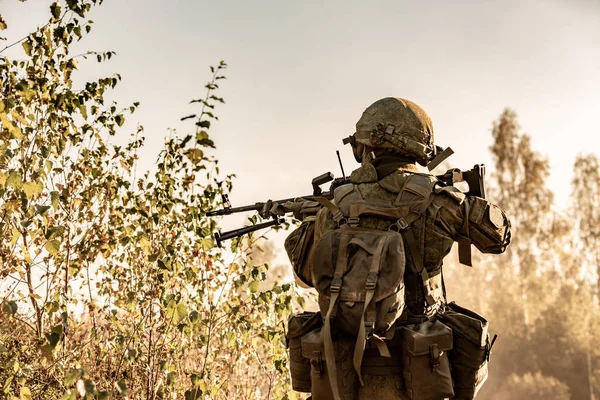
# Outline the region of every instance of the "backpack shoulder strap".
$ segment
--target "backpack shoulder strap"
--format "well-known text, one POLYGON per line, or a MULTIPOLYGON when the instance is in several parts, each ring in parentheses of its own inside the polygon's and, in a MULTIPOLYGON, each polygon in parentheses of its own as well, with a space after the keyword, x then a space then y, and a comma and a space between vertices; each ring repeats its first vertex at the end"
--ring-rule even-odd
POLYGON ((437 180, 432 175, 418 174, 414 174, 409 177, 404 184, 394 204, 401 207, 408 207, 410 211, 404 220, 406 228, 402 232, 413 262, 414 271, 419 275, 423 285, 424 293, 424 297, 429 307, 436 303, 436 298, 430 284, 429 275, 425 267, 420 244, 411 227, 416 220, 424 216, 425 212, 434 198, 434 191, 437 180))
POLYGON ((410 211, 405 220, 408 225, 412 224, 416 220, 423 215, 433 200, 434 196, 434 189, 437 181, 434 176, 423 174, 413 174, 406 179, 394 203, 395 206, 400 207, 408 207, 410 211))
POLYGON ((350 235, 344 233, 340 239, 337 260, 333 277, 329 291, 330 300, 328 309, 324 319, 324 324, 322 334, 327 371, 330 379, 333 396, 335 400, 341 400, 337 383, 337 377, 335 361, 335 356, 331 331, 331 320, 339 297, 344 275, 346 271, 347 261, 347 249, 350 239, 350 235))

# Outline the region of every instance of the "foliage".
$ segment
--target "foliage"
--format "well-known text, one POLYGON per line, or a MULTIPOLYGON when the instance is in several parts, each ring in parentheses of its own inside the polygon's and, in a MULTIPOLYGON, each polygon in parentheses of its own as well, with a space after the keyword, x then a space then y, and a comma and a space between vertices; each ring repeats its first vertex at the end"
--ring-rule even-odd
MULTIPOLYGON (((600 252, 597 251, 600 247, 600 163, 598 159, 595 155, 588 154, 578 156, 574 165, 574 178, 572 184, 573 189, 572 194, 572 217, 577 227, 576 231, 575 244, 584 264, 587 268, 585 276, 596 276, 596 289, 600 291, 600 252)), ((596 291, 596 295, 600 294, 596 291)))
MULTIPOLYGON (((232 188, 232 174, 221 178, 209 131, 217 119, 215 108, 225 101, 216 95, 226 64, 214 66, 205 97, 191 101, 201 107, 198 113, 181 118, 195 124, 189 135, 167 138, 153 173, 137 174, 136 162, 144 143, 143 128, 136 128, 125 145, 111 145, 140 104, 121 107, 104 99, 121 82, 119 74, 74 86, 72 77, 91 62, 106 62, 116 55, 110 51, 71 55, 70 48, 92 31, 89 12, 103 0, 68 0, 51 3, 48 22, 29 35, 0 49, 0 284, 0 398, 22 399, 131 398, 140 399, 291 398, 283 328, 295 301, 301 308, 305 301, 287 284, 277 284, 278 269, 270 269, 255 240, 234 240, 229 251, 215 250, 212 235, 217 223, 205 217, 232 188), (7 49, 23 51, 24 59, 9 59, 4 54, 7 49)), ((553 194, 547 186, 549 162, 533 149, 531 138, 521 133, 514 112, 506 109, 492 127, 494 170, 490 199, 507 210, 513 225, 513 243, 505 255, 494 257, 474 255, 477 268, 466 271, 451 264, 446 267, 449 298, 486 315, 499 338, 493 350, 490 378, 478 398, 500 400, 511 398, 589 398, 600 395, 600 349, 593 345, 600 341, 599 287, 600 283, 600 163, 595 155, 581 155, 575 162, 571 210, 564 214, 553 209, 553 194)), ((0 15, 0 31, 11 26, 0 15)))
POLYGON ((498 256, 479 256, 475 268, 468 271, 451 264, 447 270, 449 298, 484 314, 490 321, 492 331, 499 335, 491 358, 490 377, 479 397, 497 400, 512 398, 590 398, 592 393, 598 394, 593 372, 600 363, 600 354, 593 344, 600 339, 597 327, 600 322, 597 294, 598 286, 590 273, 597 269, 596 239, 600 177, 597 159, 593 156, 581 156, 575 164, 573 187, 573 209, 568 213, 557 212, 553 206, 553 195, 546 183, 549 172, 548 161, 533 149, 530 137, 521 133, 514 111, 506 109, 492 126, 493 143, 491 150, 495 163, 491 181, 490 200, 505 209, 512 222, 512 243, 505 254, 498 256))
POLYGON ((253 265, 238 240, 227 254, 214 249, 212 233, 218 226, 205 216, 231 188, 231 174, 220 180, 218 162, 206 152, 215 147, 207 131, 216 119, 215 107, 225 101, 215 94, 226 63, 211 68, 212 76, 205 97, 191 101, 202 106, 199 114, 182 118, 195 121, 195 130, 181 138, 168 138, 158 158, 156 172, 137 177, 136 161, 144 140, 141 126, 123 146, 109 144, 139 103, 123 107, 105 101, 106 94, 120 83, 120 75, 101 78, 74 88, 72 77, 90 61, 106 62, 115 54, 111 52, 72 55, 69 48, 92 31, 88 12, 102 0, 70 0, 50 4, 50 21, 19 42, 26 56, 23 60, 0 59, 1 100, 0 105, 0 230, 4 239, 0 244, 1 309, 0 325, 0 397, 59 399, 92 398, 143 398, 148 399, 253 398, 284 397, 288 385, 283 325, 292 307, 291 285, 272 284, 263 290, 258 287, 265 277, 268 265, 253 265))

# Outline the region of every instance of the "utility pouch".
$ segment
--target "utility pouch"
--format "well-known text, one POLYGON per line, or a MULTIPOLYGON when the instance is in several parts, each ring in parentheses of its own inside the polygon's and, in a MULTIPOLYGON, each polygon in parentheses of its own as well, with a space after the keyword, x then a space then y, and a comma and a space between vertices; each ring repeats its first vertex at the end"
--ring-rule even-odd
POLYGON ((311 392, 311 368, 310 359, 303 356, 302 351, 302 337, 312 331, 318 328, 322 325, 322 319, 320 313, 316 312, 305 312, 295 315, 290 318, 288 325, 288 331, 286 337, 287 345, 289 350, 290 370, 292 385, 293 390, 301 392, 311 392))
POLYGON ((452 329, 453 335, 453 348, 450 352, 449 357, 452 369, 452 376, 455 387, 456 399, 474 399, 480 389, 488 377, 488 366, 489 356, 493 342, 490 344, 488 332, 488 323, 486 319, 474 312, 459 306, 453 302, 448 304, 444 313, 438 317, 441 321, 452 329))
POLYGON ((437 321, 427 321, 420 324, 403 327, 404 342, 403 347, 403 372, 407 397, 412 400, 424 400, 444 398, 450 398, 454 396, 453 386, 448 356, 448 351, 452 349, 453 341, 452 330, 441 322, 437 321))
MULTIPOLYGON (((397 324, 393 327, 394 333, 391 338, 386 340, 386 343, 390 353, 390 357, 381 356, 377 343, 372 340, 367 341, 361 369, 361 374, 366 375, 382 376, 395 375, 402 376, 402 349, 403 345, 402 334, 403 326, 397 324)), ((401 382, 402 388, 404 391, 404 382, 401 382)))
MULTIPOLYGON (((333 400, 334 398, 325 355, 321 329, 319 328, 309 332, 302 336, 301 342, 302 348, 302 354, 310 363, 311 394, 313 400, 333 400)), ((354 348, 355 338, 345 335, 337 338, 334 342, 334 346, 336 354, 336 358, 333 362, 335 366, 337 382, 340 398, 343 400, 354 400, 358 389, 357 380, 357 376, 353 366, 353 361, 352 357, 354 348)))
POLYGON ((309 248, 313 242, 315 226, 315 216, 304 218, 301 225, 288 236, 285 241, 285 248, 293 268, 294 275, 303 287, 313 287, 311 265, 309 261, 309 248))

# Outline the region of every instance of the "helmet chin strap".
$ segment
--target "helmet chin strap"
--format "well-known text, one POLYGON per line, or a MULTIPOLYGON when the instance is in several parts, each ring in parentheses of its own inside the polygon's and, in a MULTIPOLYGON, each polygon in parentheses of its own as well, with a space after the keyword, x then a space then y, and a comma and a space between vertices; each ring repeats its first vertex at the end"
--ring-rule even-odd
POLYGON ((375 153, 372 148, 369 147, 365 145, 363 147, 362 156, 362 160, 361 165, 370 164, 376 157, 375 153))

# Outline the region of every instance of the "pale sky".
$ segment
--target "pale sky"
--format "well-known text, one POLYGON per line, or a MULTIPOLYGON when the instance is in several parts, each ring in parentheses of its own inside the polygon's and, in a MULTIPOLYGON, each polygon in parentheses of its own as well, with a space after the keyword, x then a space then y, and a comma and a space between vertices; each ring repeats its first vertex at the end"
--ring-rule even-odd
MULTIPOLYGON (((342 146, 341 139, 351 133, 364 108, 381 97, 405 97, 421 105, 433 119, 437 144, 455 149, 451 163, 466 170, 479 162, 490 166, 491 125, 506 106, 516 109, 523 131, 531 135, 533 148, 549 158, 552 168, 549 182, 556 195, 559 209, 567 205, 573 161, 578 153, 600 153, 600 2, 592 0, 448 1, 277 1, 107 0, 91 14, 96 26, 77 50, 115 50, 117 57, 101 65, 91 59, 80 62, 79 81, 119 72, 124 79, 112 96, 122 105, 139 100, 142 106, 122 131, 123 141, 138 122, 144 125, 148 143, 142 154, 138 171, 152 168, 169 128, 176 128, 182 136, 193 129, 192 123, 178 120, 196 110, 188 101, 205 95, 203 87, 210 76, 208 66, 224 59, 229 65, 219 94, 227 103, 215 110, 221 120, 211 129, 222 171, 238 174, 231 198, 233 206, 311 193, 310 179, 329 170, 340 176, 334 150, 341 150, 347 173, 356 167, 349 148, 342 146)), ((49 0, 0 0, 0 11, 10 28, 2 33, 11 42, 47 20, 49 0)), ((10 58, 25 56, 17 45, 6 54, 10 58)), ((240 220, 222 224, 232 229, 240 220)))

